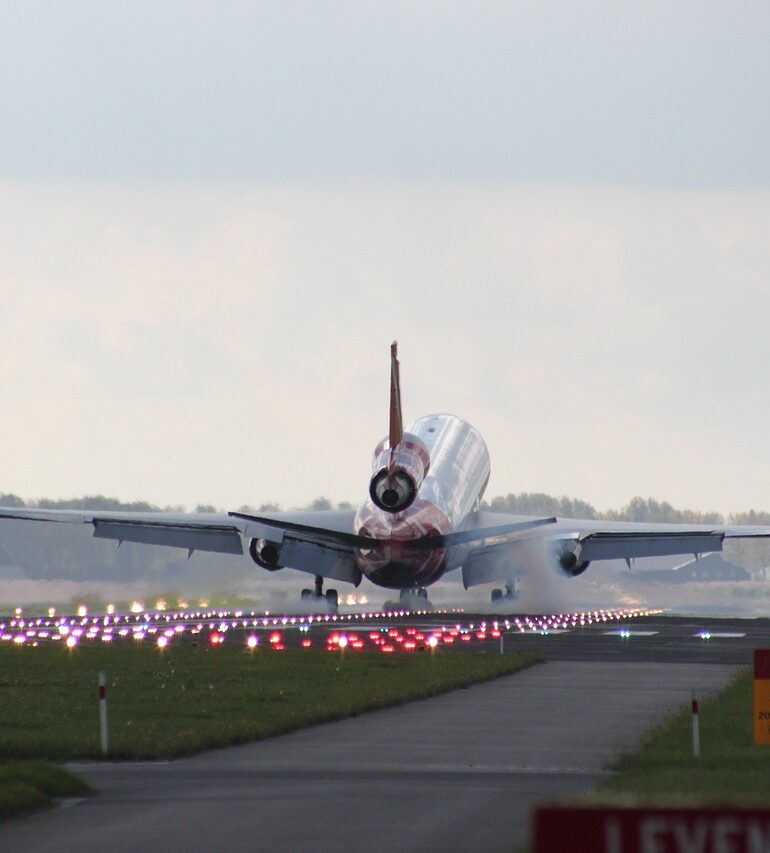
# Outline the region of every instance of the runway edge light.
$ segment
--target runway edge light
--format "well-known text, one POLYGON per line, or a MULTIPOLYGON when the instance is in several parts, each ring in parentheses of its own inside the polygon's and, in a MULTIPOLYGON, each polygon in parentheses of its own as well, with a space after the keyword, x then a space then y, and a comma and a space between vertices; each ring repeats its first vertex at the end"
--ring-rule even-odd
POLYGON ((754 649, 754 678, 753 697, 754 719, 754 743, 760 745, 770 745, 770 649, 754 649))

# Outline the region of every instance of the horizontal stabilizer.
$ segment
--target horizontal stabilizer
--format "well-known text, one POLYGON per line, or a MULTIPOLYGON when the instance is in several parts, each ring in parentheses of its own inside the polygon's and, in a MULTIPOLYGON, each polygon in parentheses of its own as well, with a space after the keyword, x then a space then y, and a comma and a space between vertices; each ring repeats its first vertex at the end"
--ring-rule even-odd
POLYGON ((230 517, 247 521, 252 523, 281 531, 303 534, 309 539, 335 543, 350 547, 372 547, 378 540, 342 531, 295 522, 288 520, 258 516, 237 512, 228 512, 230 517))
MULTIPOLYGON (((556 522, 557 518, 543 518, 484 528, 476 528, 435 536, 430 536, 409 540, 409 546, 426 549, 443 548, 487 539, 504 537, 556 522)), ((288 521, 260 516, 255 516, 231 511, 229 516, 274 528, 280 531, 302 534, 312 540, 333 542, 350 547, 370 548, 389 540, 360 536, 355 534, 288 521)))
POLYGON ((442 535, 425 537, 415 540, 412 544, 416 547, 428 549, 435 548, 444 548, 472 542, 509 537, 515 534, 546 525, 557 523, 557 517, 534 519, 486 528, 476 528, 454 532, 442 535))

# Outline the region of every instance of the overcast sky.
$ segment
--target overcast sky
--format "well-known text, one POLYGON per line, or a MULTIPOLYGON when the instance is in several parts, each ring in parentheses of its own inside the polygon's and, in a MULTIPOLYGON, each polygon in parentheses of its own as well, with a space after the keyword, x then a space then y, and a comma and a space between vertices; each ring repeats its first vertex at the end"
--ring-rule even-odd
POLYGON ((31 498, 103 493, 164 504, 303 504, 320 494, 356 502, 367 487, 371 449, 387 429, 388 344, 399 338, 406 418, 439 410, 456 412, 479 427, 493 455, 490 493, 541 491, 582 497, 605 509, 640 494, 706 510, 770 509, 770 11, 767 2, 348 2, 27 2, 5 3, 0 12, 0 248, 0 489, 31 498))

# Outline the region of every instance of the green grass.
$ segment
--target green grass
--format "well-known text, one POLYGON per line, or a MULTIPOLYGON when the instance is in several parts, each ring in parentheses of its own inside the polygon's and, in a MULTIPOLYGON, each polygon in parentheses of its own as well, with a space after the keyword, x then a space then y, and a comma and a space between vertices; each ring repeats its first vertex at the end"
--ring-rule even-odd
POLYGON ((51 805, 53 798, 82 795, 90 792, 90 787, 84 782, 60 767, 42 761, 29 760, 0 763, 0 821, 51 805))
POLYGON ((484 655, 463 653, 392 655, 345 652, 345 656, 318 650, 255 651, 227 645, 218 648, 182 646, 160 651, 152 647, 81 647, 71 650, 56 646, 32 648, 0 647, 0 760, 37 757, 56 761, 101 758, 97 694, 97 672, 107 672, 111 759, 159 759, 262 738, 306 726, 432 695, 516 671, 539 660, 531 655, 484 655))
POLYGON ((767 781, 770 777, 770 747, 753 745, 752 714, 752 672, 746 672, 739 675, 725 691, 702 704, 700 716, 701 758, 692 757, 691 714, 688 706, 646 737, 637 752, 622 757, 615 766, 618 772, 591 795, 591 801, 629 804, 663 803, 668 805, 713 804, 767 805, 770 798, 767 789, 767 781))

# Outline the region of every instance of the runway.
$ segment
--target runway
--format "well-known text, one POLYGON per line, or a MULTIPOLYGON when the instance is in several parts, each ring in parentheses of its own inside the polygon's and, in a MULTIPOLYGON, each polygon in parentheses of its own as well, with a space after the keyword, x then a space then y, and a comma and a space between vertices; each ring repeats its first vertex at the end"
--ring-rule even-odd
POLYGON ((69 851, 133 851, 141 849, 172 851, 248 850, 369 851, 508 851, 527 839, 530 808, 540 802, 587 792, 604 776, 606 763, 621 750, 633 748, 642 733, 689 700, 692 689, 702 697, 721 688, 738 668, 734 664, 551 660, 519 674, 419 702, 305 730, 270 740, 162 764, 107 764, 73 765, 100 793, 77 804, 0 827, 0 848, 57 853, 69 851))
POLYGON ((620 624, 591 623, 580 628, 543 634, 535 631, 506 634, 506 649, 513 651, 533 651, 552 661, 656 662, 663 663, 719 663, 751 667, 754 648, 770 648, 770 618, 741 619, 718 617, 658 615, 625 620, 620 624))

